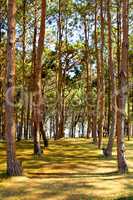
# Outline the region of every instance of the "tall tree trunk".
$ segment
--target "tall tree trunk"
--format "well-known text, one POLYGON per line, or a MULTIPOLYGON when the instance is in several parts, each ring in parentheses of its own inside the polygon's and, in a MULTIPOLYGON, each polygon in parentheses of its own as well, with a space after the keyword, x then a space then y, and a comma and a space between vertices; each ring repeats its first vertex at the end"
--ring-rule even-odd
MULTIPOLYGON (((31 78, 34 79, 35 79, 35 74, 36 58, 36 51, 37 35, 37 0, 35 0, 34 3, 34 28, 33 43, 32 58, 32 69, 31 73, 33 77, 31 78)), ((32 111, 31 122, 31 126, 32 136, 34 139, 35 141, 34 132, 34 94, 35 88, 33 88, 35 87, 31 88, 32 94, 32 111)))
POLYGON ((104 123, 105 115, 104 117, 105 103, 105 96, 104 98, 105 94, 104 75, 104 60, 103 56, 104 44, 104 23, 103 6, 103 2, 105 1, 101 0, 100 1, 100 11, 101 27, 101 41, 100 58, 100 93, 99 108, 100 114, 98 128, 98 132, 99 138, 98 143, 98 147, 100 150, 102 143, 103 131, 104 123))
POLYGON ((124 132, 125 114, 125 108, 127 96, 127 79, 128 61, 128 0, 122 0, 122 28, 123 32, 122 47, 122 56, 119 74, 119 81, 118 85, 119 93, 117 99, 117 108, 118 106, 117 115, 117 155, 118 165, 118 169, 120 173, 125 173, 129 170, 128 169, 125 157, 125 151, 124 136, 124 132))
MULTIPOLYGON (((127 76, 128 82, 128 98, 127 102, 128 106, 128 111, 127 116, 128 114, 127 119, 127 131, 128 141, 129 141, 132 134, 131 133, 132 116, 133 111, 132 109, 133 99, 133 95, 132 82, 133 72, 133 68, 131 67, 133 63, 133 61, 131 61, 131 63, 130 64, 130 58, 129 56, 128 69, 128 78, 127 76)), ((132 60, 132 57, 131 59, 132 60)))
POLYGON ((27 109, 26 122, 26 128, 27 136, 27 140, 29 137, 29 125, 30 111, 30 107, 31 99, 31 95, 29 89, 28 90, 28 94, 27 105, 27 109))
MULTIPOLYGON (((24 122, 24 112, 25 114, 24 109, 24 97, 25 83, 25 55, 26 57, 25 50, 25 41, 26 37, 25 39, 26 33, 26 0, 24 0, 23 3, 23 34, 22 38, 23 36, 22 41, 23 50, 22 59, 22 63, 23 77, 23 84, 22 82, 23 86, 23 95, 22 99, 23 97, 21 112, 21 123, 20 134, 22 135, 23 128, 24 122)), ((21 139, 20 137, 19 139, 21 139)))
POLYGON ((17 176, 22 174, 22 169, 20 165, 20 162, 16 160, 16 145, 15 141, 16 135, 16 130, 15 111, 15 79, 16 73, 15 54, 15 46, 16 36, 15 32, 16 24, 15 18, 16 14, 16 1, 14 0, 8 0, 8 39, 7 44, 8 42, 7 51, 7 83, 6 100, 5 104, 6 118, 6 130, 7 150, 7 174, 10 176, 17 176))
POLYGON ((112 151, 114 140, 116 129, 116 98, 116 90, 115 77, 115 73, 113 65, 112 52, 112 39, 111 35, 112 31, 111 24, 111 13, 110 15, 111 0, 107 0, 107 13, 108 29, 108 52, 109 50, 108 57, 109 73, 110 88, 108 88, 112 91, 110 91, 111 95, 111 111, 111 128, 109 130, 109 138, 108 142, 107 147, 104 152, 105 156, 112 156, 112 151))
POLYGON ((56 73, 57 89, 57 100, 56 117, 56 138, 54 139, 58 139, 62 137, 63 135, 63 133, 61 132, 63 129, 62 124, 63 126, 62 111, 64 105, 63 104, 63 81, 62 66, 61 55, 62 57, 61 53, 62 43, 62 19, 61 6, 61 2, 62 4, 61 0, 59 0, 59 10, 58 27, 58 61, 56 73))
POLYGON ((65 89, 65 83, 64 82, 65 72, 62 78, 62 95, 61 99, 62 97, 61 106, 61 114, 60 127, 59 125, 60 129, 59 127, 60 138, 63 138, 64 136, 64 122, 65 118, 64 114, 65 106, 65 101, 64 97, 65 99, 64 95, 65 89))
POLYGON ((84 118, 83 118, 81 123, 81 127, 82 131, 81 134, 81 138, 84 138, 84 128, 85 130, 84 123, 84 118))
POLYGON ((89 50, 89 40, 87 22, 86 16, 85 15, 83 19, 84 25, 84 40, 85 38, 84 45, 84 54, 86 73, 86 99, 87 115, 87 138, 91 137, 90 136, 91 128, 91 70, 89 50))
MULTIPOLYGON (((109 75, 108 80, 108 105, 106 109, 106 114, 108 123, 107 121, 107 132, 109 133, 110 132, 111 118, 111 83, 110 72, 110 68, 109 69, 109 73, 108 77, 109 75)), ((109 61, 109 57, 108 60, 108 65, 110 66, 109 61)))
MULTIPOLYGON (((97 0, 95 0, 95 36, 94 38, 95 42, 94 40, 95 46, 95 51, 96 59, 97 75, 97 103, 96 107, 97 105, 96 112, 96 123, 97 125, 97 121, 99 125, 99 115, 100 99, 100 87, 99 89, 100 83, 100 66, 99 57, 98 42, 97 27, 97 14, 98 16, 97 12, 98 6, 97 0)), ((95 142, 97 139, 97 130, 98 128, 96 124, 96 133, 93 132, 93 133, 96 137, 95 142)))
POLYGON ((33 115, 34 133, 34 154, 41 154, 40 139, 40 124, 42 121, 43 115, 43 111, 42 94, 42 65, 41 63, 44 46, 45 27, 46 9, 46 0, 42 0, 41 3, 41 17, 40 32, 38 42, 38 46, 36 52, 36 61, 34 64, 34 73, 35 89, 33 101, 33 115))
POLYGON ((53 116, 50 116, 49 120, 50 130, 49 128, 49 132, 50 140, 52 138, 52 134, 53 124, 53 116))
POLYGON ((117 1, 117 63, 118 67, 117 65, 118 69, 118 74, 120 70, 121 53, 121 0, 119 1, 117 1))

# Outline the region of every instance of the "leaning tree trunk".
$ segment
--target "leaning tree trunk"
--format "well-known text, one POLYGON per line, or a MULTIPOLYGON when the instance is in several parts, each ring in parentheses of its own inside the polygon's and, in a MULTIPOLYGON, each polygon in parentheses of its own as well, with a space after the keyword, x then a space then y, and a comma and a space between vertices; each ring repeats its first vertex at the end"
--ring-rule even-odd
POLYGON ((108 88, 112 90, 110 91, 111 95, 111 128, 109 130, 109 138, 108 142, 107 147, 104 152, 104 155, 108 157, 112 156, 112 151, 114 140, 116 129, 116 92, 115 77, 113 64, 112 53, 112 46, 111 29, 111 16, 110 12, 111 0, 107 0, 107 12, 108 28, 108 52, 109 50, 108 57, 109 73, 110 88, 108 88))
POLYGON ((16 38, 15 33, 16 21, 15 23, 16 9, 16 1, 14 0, 8 0, 8 38, 7 45, 8 43, 7 50, 7 86, 5 107, 6 115, 6 130, 7 150, 7 174, 10 176, 17 176, 22 174, 22 169, 19 161, 16 160, 16 147, 15 138, 16 130, 15 111, 15 77, 16 73, 15 54, 15 42, 16 38))
POLYGON ((129 170, 128 169, 125 157, 125 153, 124 134, 124 130, 125 114, 125 110, 127 95, 127 82, 128 58, 128 0, 123 0, 122 3, 122 27, 123 31, 122 48, 122 56, 119 74, 119 84, 118 82, 119 93, 117 99, 117 108, 118 106, 117 115, 117 155, 118 165, 118 169, 120 173, 125 173, 129 170))

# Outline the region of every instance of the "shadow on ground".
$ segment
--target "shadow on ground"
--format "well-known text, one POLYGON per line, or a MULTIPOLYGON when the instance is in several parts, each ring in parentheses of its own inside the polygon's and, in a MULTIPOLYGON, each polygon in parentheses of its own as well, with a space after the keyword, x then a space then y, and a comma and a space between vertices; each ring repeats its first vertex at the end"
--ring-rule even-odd
POLYGON ((4 143, 0 143, 0 148, 1 152, 0 157, 0 173, 1 171, 0 180, 0 200, 38 200, 36 199, 43 200, 88 200, 92 199, 97 200, 103 200, 107 199, 114 200, 122 199, 124 200, 129 199, 129 200, 133 199, 133 164, 132 160, 133 150, 133 141, 129 141, 129 149, 127 149, 128 160, 129 170, 130 172, 126 175, 123 176, 117 173, 117 169, 116 156, 114 152, 112 159, 105 160, 102 155, 101 157, 101 152, 91 143, 84 139, 80 139, 78 140, 72 140, 50 141, 50 145, 48 150, 44 151, 44 153, 41 157, 33 156, 33 146, 32 142, 24 142, 17 143, 17 151, 19 159, 21 159, 23 163, 24 173, 25 177, 21 177, 7 178, 5 175, 5 158, 4 143))

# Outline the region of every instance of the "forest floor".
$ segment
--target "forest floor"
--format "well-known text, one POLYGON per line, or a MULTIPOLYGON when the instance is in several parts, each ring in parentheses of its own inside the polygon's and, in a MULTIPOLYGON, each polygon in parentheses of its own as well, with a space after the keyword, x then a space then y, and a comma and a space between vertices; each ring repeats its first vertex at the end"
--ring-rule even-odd
MULTIPOLYGON (((2 142, 0 142, 0 200, 101 200, 110 200, 119 199, 124 200, 128 199, 133 200, 133 139, 130 141, 126 141, 126 152, 127 160, 129 168, 129 173, 125 175, 121 175, 117 173, 116 155, 114 152, 112 159, 106 159, 102 156, 102 152, 96 148, 96 146, 86 139, 62 139, 58 141, 50 141, 49 148, 45 150, 41 157, 37 157, 33 156, 33 146, 32 142, 28 142, 24 141, 17 143, 17 151, 18 157, 22 160, 24 171, 24 176, 18 177, 8 178, 4 177, 6 165, 5 162, 5 144, 2 142)), ((114 150, 115 153, 115 147, 114 150)))

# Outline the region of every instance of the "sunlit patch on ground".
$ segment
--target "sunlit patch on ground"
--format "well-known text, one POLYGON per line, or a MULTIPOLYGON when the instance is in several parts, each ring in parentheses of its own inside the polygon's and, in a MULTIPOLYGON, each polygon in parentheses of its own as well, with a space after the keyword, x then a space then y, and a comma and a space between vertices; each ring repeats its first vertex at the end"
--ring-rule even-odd
POLYGON ((109 199, 118 199, 122 197, 125 199, 133 199, 133 140, 129 142, 126 142, 127 151, 126 152, 128 162, 129 170, 129 174, 122 176, 117 173, 117 168, 116 157, 115 152, 112 159, 105 160, 101 155, 101 151, 97 150, 97 149, 90 141, 83 139, 65 139, 67 140, 54 141, 50 141, 49 147, 44 153, 41 157, 37 157, 33 156, 33 146, 31 142, 22 142, 17 144, 17 152, 19 159, 21 159, 23 163, 24 173, 24 177, 16 177, 7 179, 3 177, 6 168, 5 161, 5 157, 4 144, 0 142, 0 171, 1 175, 0 190, 0 200, 42 200, 72 200, 109 199))

